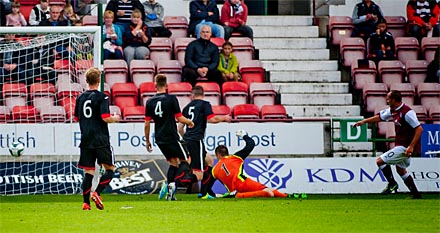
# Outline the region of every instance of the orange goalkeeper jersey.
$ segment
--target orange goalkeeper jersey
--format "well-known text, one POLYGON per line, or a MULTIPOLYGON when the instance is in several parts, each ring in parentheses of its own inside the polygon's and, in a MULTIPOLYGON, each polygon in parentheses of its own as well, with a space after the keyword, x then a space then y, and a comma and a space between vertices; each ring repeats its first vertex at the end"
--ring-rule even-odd
POLYGON ((243 173, 243 167, 244 161, 241 157, 234 155, 230 155, 223 158, 213 167, 212 171, 212 175, 217 179, 221 181, 228 190, 230 192, 238 189, 245 181, 246 177, 243 173))

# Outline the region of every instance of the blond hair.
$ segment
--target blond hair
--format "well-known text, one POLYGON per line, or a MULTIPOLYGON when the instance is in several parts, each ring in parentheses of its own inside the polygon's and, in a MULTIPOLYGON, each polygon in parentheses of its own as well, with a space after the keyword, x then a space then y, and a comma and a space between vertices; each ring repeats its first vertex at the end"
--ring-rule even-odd
POLYGON ((114 19, 114 12, 110 10, 106 10, 104 13, 104 18, 106 18, 110 17, 114 19))
POLYGON ((100 81, 101 75, 101 71, 96 67, 91 67, 85 72, 86 82, 90 85, 95 85, 99 83, 100 81))

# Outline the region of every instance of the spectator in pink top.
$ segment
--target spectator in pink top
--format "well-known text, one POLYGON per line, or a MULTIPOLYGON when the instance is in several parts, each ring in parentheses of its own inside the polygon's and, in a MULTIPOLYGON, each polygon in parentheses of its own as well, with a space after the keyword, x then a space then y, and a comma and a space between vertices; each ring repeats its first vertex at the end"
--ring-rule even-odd
POLYGON ((6 25, 9 26, 27 26, 27 24, 26 20, 23 15, 20 11, 20 3, 18 2, 13 2, 12 5, 12 12, 6 16, 6 25))
POLYGON ((248 9, 246 5, 243 1, 239 0, 226 0, 222 8, 220 21, 224 25, 225 37, 224 39, 227 40, 230 38, 233 32, 237 32, 246 37, 250 37, 253 41, 253 29, 246 25, 247 21, 248 9))

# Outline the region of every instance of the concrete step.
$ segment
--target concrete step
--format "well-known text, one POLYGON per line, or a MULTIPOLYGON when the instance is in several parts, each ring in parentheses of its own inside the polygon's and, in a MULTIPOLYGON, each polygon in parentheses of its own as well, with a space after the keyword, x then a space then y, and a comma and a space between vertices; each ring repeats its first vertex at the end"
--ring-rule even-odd
POLYGON ((254 42, 253 40, 254 46, 258 49, 264 49, 266 48, 273 49, 277 48, 278 49, 286 48, 291 49, 303 48, 310 49, 317 49, 322 48, 322 49, 326 48, 327 44, 325 43, 327 43, 325 38, 270 38, 272 39, 264 38, 254 38, 254 42))
POLYGON ((333 94, 325 93, 321 94, 311 93, 306 93, 296 94, 288 93, 281 95, 281 104, 286 105, 321 105, 327 106, 327 105, 331 106, 338 105, 352 105, 352 94, 340 93, 333 94))
POLYGON ((267 61, 260 59, 261 60, 265 69, 269 71, 337 71, 338 67, 338 65, 337 61, 331 61, 327 60, 321 61, 267 61))
POLYGON ((311 26, 313 17, 311 16, 291 16, 284 15, 280 16, 263 16, 265 17, 257 16, 248 16, 248 19, 247 24, 252 27, 255 26, 281 26, 279 25, 288 26, 311 26))
MULTIPOLYGON (((270 81, 273 83, 282 83, 303 82, 341 82, 341 75, 340 71, 270 71, 270 81)), ((294 85, 296 84, 291 84, 294 85)))
POLYGON ((293 83, 295 84, 287 83, 273 83, 274 89, 278 91, 277 92, 282 94, 309 93, 348 93, 349 87, 348 83, 293 83))
POLYGON ((280 48, 282 49, 260 49, 259 55, 259 59, 262 60, 328 60, 329 58, 329 50, 327 49, 286 49, 280 48))
POLYGON ((336 106, 320 106, 298 105, 284 105, 289 116, 296 117, 340 117, 351 116, 355 117, 360 115, 360 107, 356 105, 336 106))
POLYGON ((270 38, 318 38, 319 34, 318 27, 316 26, 278 26, 280 27, 272 26, 253 26, 254 38, 263 38, 261 37, 270 38))

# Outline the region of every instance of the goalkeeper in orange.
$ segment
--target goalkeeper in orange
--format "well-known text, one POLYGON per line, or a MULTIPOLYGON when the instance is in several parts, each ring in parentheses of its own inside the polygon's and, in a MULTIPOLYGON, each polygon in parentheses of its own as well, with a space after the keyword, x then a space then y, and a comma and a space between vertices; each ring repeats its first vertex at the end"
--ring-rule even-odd
MULTIPOLYGON (((209 179, 208 187, 212 187, 216 179, 223 183, 223 185, 227 188, 229 193, 222 197, 248 198, 255 197, 293 197, 293 195, 282 193, 275 189, 267 187, 259 182, 255 181, 248 177, 243 172, 243 167, 244 161, 251 152, 255 146, 255 142, 247 134, 244 130, 237 130, 236 135, 240 138, 246 141, 246 145, 242 150, 230 155, 226 146, 220 144, 215 150, 215 154, 218 160, 217 164, 212 168, 212 179, 209 179)), ((202 199, 207 199, 212 198, 208 193, 202 193, 202 199)))

